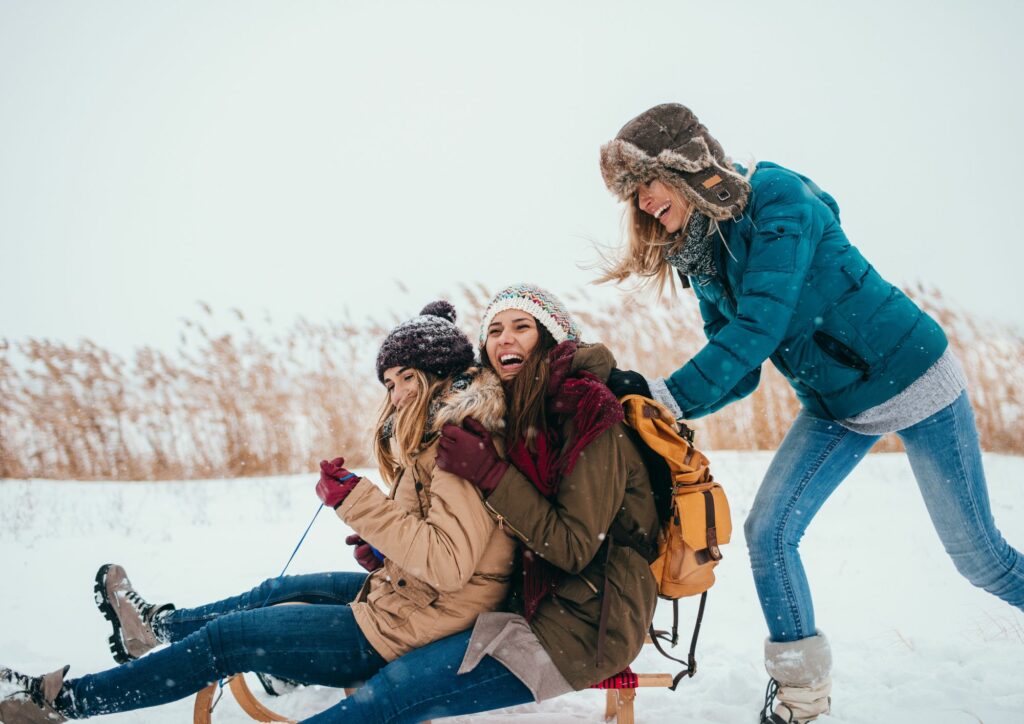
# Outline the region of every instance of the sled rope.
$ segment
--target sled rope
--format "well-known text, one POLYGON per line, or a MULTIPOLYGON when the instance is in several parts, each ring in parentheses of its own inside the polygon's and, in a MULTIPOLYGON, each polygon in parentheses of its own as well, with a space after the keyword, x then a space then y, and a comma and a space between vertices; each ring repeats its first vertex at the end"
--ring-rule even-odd
MULTIPOLYGON (((213 711, 223 695, 224 684, 227 683, 242 709, 252 718, 261 722, 278 722, 289 723, 293 720, 280 716, 260 703, 252 693, 240 673, 209 685, 198 694, 194 706, 194 724, 210 724, 213 711)), ((303 543, 324 506, 321 502, 276 580, 282 579, 303 543)), ((273 593, 273 584, 261 607, 265 607, 273 593)))
MULTIPOLYGON (((294 549, 281 572, 275 580, 279 579, 283 577, 298 551, 305 540, 314 523, 325 504, 321 503, 315 512, 311 520, 294 549)), ((265 607, 273 593, 273 585, 268 595, 261 607, 265 607)))

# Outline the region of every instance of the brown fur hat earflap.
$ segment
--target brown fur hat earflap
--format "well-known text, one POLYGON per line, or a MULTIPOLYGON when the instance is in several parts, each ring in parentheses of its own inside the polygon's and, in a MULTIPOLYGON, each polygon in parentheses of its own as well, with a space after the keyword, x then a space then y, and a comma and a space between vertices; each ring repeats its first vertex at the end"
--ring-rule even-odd
POLYGON ((640 184, 656 179, 677 190, 701 212, 719 221, 739 216, 746 204, 751 189, 747 180, 734 169, 721 146, 688 108, 679 104, 669 103, 653 107, 628 122, 612 141, 602 146, 600 162, 602 175, 609 190, 624 201, 630 201, 640 184))

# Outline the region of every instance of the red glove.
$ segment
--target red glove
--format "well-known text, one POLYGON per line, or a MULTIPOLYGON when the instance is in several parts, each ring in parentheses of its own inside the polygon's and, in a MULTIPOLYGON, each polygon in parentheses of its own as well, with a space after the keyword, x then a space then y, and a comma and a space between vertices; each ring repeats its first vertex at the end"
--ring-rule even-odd
POLYGON ((462 427, 448 424, 443 427, 435 464, 441 469, 461 477, 476 485, 486 496, 493 492, 510 464, 499 457, 490 434, 480 423, 471 417, 466 417, 462 427))
POLYGON ((355 546, 353 554, 357 562, 368 572, 372 572, 382 567, 383 563, 381 559, 377 557, 372 547, 367 543, 357 534, 353 534, 346 537, 345 542, 346 544, 355 546))
POLYGON ((350 492, 354 489, 361 479, 343 467, 345 459, 340 457, 330 461, 321 461, 320 465, 321 471, 320 479, 316 487, 316 493, 324 504, 335 509, 340 506, 350 492))

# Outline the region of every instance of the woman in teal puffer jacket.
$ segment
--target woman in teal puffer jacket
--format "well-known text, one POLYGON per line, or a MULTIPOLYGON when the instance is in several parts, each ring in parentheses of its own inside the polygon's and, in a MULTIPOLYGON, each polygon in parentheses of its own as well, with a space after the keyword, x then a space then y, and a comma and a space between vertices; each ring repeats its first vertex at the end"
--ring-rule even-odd
POLYGON ((771 678, 762 722, 807 722, 830 710, 831 658, 828 642, 816 626, 810 592, 796 546, 815 513, 883 433, 899 433, 936 529, 959 571, 972 582, 1024 611, 1024 558, 1002 538, 992 519, 978 441, 964 374, 940 326, 897 288, 884 280, 845 237, 835 200, 807 178, 773 163, 759 163, 751 172, 729 161, 720 145, 687 107, 664 103, 631 120, 601 152, 601 170, 608 188, 627 204, 628 240, 624 255, 607 269, 601 281, 622 281, 633 275, 663 288, 674 274, 697 295, 708 343, 669 378, 646 380, 634 373, 620 373, 608 385, 652 395, 685 419, 708 415, 756 389, 762 364, 769 359, 790 382, 803 406, 764 478, 744 527, 754 576, 770 635, 766 643, 766 667, 771 678))

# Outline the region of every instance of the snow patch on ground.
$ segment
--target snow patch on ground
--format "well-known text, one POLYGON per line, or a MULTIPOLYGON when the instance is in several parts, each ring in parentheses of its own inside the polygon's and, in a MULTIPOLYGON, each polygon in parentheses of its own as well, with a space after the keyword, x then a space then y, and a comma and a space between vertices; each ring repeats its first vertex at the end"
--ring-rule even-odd
MULTIPOLYGON (((70 662, 72 676, 112 666, 106 643, 110 628, 93 604, 92 581, 99 564, 117 562, 125 566, 135 585, 150 600, 192 605, 231 595, 279 573, 319 505, 313 491, 315 474, 272 478, 148 483, 0 481, 0 665, 38 675, 70 662)), ((904 455, 871 455, 827 502, 800 546, 814 593, 818 624, 832 642, 834 662, 833 714, 821 721, 849 724, 898 721, 907 724, 1018 724, 1024 720, 1024 614, 966 583, 954 569, 932 529, 904 455)), ((742 525, 771 453, 713 453, 712 469, 730 496, 735 528, 709 599, 698 651, 699 672, 695 679, 682 682, 677 691, 643 689, 637 696, 638 724, 684 721, 729 724, 755 721, 767 680, 762 661, 765 630, 748 568, 742 525)), ((1024 458, 985 456, 995 519, 1010 543, 1024 549, 1024 458)), ((585 691, 540 704, 446 721, 533 724, 601 721, 604 692, 585 691)), ((358 570, 343 539, 350 532, 329 510, 321 513, 289 571, 358 570)), ((341 700, 341 691, 308 688, 267 703, 291 717, 307 716, 341 700)), ((190 698, 153 710, 111 716, 103 721, 175 724, 192 719, 190 698)), ((649 646, 634 667, 639 672, 676 672, 649 646)), ((213 720, 223 724, 251 722, 226 695, 213 720)), ((683 601, 681 616, 686 641, 696 608, 696 601, 683 601)), ((656 626, 670 625, 671 606, 661 605, 656 626)), ((262 694, 254 678, 250 688, 262 694)))

